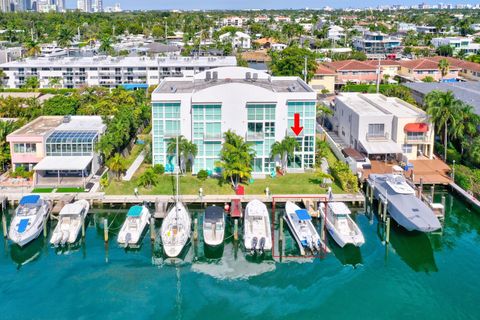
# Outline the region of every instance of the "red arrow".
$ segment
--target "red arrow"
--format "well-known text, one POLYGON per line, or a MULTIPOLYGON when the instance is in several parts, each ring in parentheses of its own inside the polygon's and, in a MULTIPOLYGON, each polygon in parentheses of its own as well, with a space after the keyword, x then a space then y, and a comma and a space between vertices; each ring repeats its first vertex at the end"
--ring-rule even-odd
POLYGON ((299 113, 295 113, 294 116, 294 126, 291 127, 292 130, 295 134, 297 137, 303 130, 303 128, 304 127, 300 126, 300 115, 299 113))

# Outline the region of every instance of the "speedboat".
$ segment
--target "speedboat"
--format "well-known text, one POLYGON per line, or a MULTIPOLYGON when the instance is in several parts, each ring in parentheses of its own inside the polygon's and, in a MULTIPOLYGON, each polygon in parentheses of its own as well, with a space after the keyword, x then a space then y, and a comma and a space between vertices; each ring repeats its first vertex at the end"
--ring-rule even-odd
POLYGON ((88 213, 90 206, 88 200, 80 200, 73 203, 67 204, 63 207, 59 213, 59 219, 57 224, 53 232, 52 236, 49 243, 56 246, 60 245, 71 244, 75 243, 78 238, 78 235, 82 226, 83 221, 88 213))
POLYGON ((117 242, 122 245, 126 247, 130 246, 133 247, 138 246, 141 237, 144 231, 146 226, 151 222, 149 220, 150 216, 150 212, 146 205, 141 206, 137 205, 129 208, 126 219, 122 226, 117 238, 117 242))
POLYGON ((215 206, 211 206, 206 208, 203 221, 203 235, 204 241, 207 245, 212 246, 217 246, 223 243, 224 239, 225 229, 225 217, 224 210, 220 207, 215 206))
POLYGON ((169 257, 172 258, 178 257, 190 239, 191 229, 191 219, 189 213, 182 202, 176 202, 174 207, 169 211, 162 224, 161 229, 161 236, 165 254, 169 257))
POLYGON ((244 229, 244 245, 246 250, 250 250, 253 255, 258 249, 260 252, 269 251, 272 249, 271 227, 269 215, 266 205, 260 201, 255 199, 249 202, 245 208, 244 229))
POLYGON ((286 221, 293 235, 299 246, 302 253, 305 252, 305 249, 310 251, 311 253, 320 252, 322 248, 326 248, 326 246, 320 237, 317 231, 313 225, 311 217, 307 210, 301 208, 292 202, 287 201, 285 206, 286 214, 284 218, 286 221))
POLYGON ((350 216, 351 212, 344 202, 329 202, 325 213, 324 207, 320 209, 321 216, 326 222, 326 228, 332 237, 339 246, 343 248, 345 245, 350 244, 359 247, 364 244, 365 240, 361 231, 357 225, 350 216))
POLYGON ((44 200, 38 195, 29 195, 21 198, 18 206, 15 211, 9 230, 9 239, 20 246, 24 246, 31 241, 37 238, 42 231, 46 219, 51 209, 51 205, 49 201, 44 200))
POLYGON ((368 179, 370 184, 374 189, 374 196, 381 201, 386 201, 388 211, 392 218, 400 225, 409 231, 432 232, 441 229, 441 225, 433 210, 421 200, 415 196, 415 190, 408 184, 403 175, 393 174, 370 174, 368 179))

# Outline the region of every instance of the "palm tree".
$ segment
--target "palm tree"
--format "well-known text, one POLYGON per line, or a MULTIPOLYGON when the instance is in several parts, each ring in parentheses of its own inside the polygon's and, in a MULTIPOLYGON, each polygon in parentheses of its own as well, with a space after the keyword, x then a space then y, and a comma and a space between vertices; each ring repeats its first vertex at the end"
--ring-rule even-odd
POLYGON ((5 80, 6 75, 4 71, 5 70, 0 70, 0 87, 3 87, 4 83, 4 78, 5 80))
POLYGON ((322 119, 322 127, 324 127, 325 116, 334 114, 332 110, 328 107, 322 104, 317 104, 317 117, 321 117, 322 119))
POLYGON ((69 46, 70 46, 75 35, 74 31, 71 29, 64 26, 60 28, 60 29, 57 36, 57 43, 60 47, 68 49, 67 50, 67 54, 69 54, 69 46))
POLYGON ((464 147, 470 143, 471 137, 475 136, 477 132, 477 129, 480 124, 480 117, 474 111, 473 107, 459 100, 458 105, 458 109, 456 115, 456 126, 451 129, 451 137, 455 139, 459 142, 461 148, 461 152, 462 156, 464 152, 464 147))
POLYGON ((185 153, 183 149, 183 148, 188 141, 183 135, 181 135, 177 138, 173 139, 168 143, 167 148, 167 153, 171 156, 176 156, 177 160, 177 164, 179 167, 182 174, 184 169, 186 160, 185 153), (177 150, 177 140, 178 142, 178 155, 176 154, 177 150))
POLYGON ((185 164, 184 172, 188 171, 187 170, 187 163, 190 162, 190 168, 193 167, 195 159, 198 153, 198 146, 194 143, 187 140, 185 140, 182 146, 182 148, 185 159, 184 166, 185 164))
POLYGON ((0 167, 4 172, 6 164, 10 161, 10 156, 9 143, 7 143, 6 139, 7 135, 14 131, 15 127, 14 123, 10 121, 0 121, 0 167))
POLYGON ((110 171, 112 171, 116 176, 119 181, 122 174, 126 169, 126 165, 124 157, 122 157, 122 155, 118 153, 116 153, 112 158, 108 160, 106 164, 110 171))
POLYGON ((216 165, 222 169, 222 174, 224 179, 229 179, 234 189, 236 189, 241 181, 245 179, 249 179, 251 177, 252 167, 252 161, 255 156, 255 152, 253 149, 251 144, 245 142, 242 137, 230 130, 224 133, 224 140, 225 140, 220 153, 220 160, 216 165))
POLYGON ((426 95, 425 102, 427 108, 427 112, 431 117, 436 126, 438 131, 444 130, 443 140, 444 146, 444 161, 447 161, 448 133, 448 129, 449 125, 455 127, 457 120, 456 116, 458 112, 459 106, 458 100, 455 100, 454 96, 452 91, 443 92, 435 90, 426 95))
POLYGON ((59 77, 54 77, 49 79, 49 86, 52 88, 57 88, 61 87, 61 78, 59 77))
POLYGON ((149 168, 144 171, 144 173, 139 177, 138 182, 139 186, 142 186, 149 189, 153 186, 157 185, 159 179, 158 175, 154 172, 153 168, 149 168))
POLYGON ((282 173, 286 174, 287 167, 288 163, 288 158, 293 156, 295 149, 300 147, 299 142, 295 138, 286 136, 282 141, 278 142, 278 141, 273 144, 271 150, 271 157, 274 158, 277 156, 280 158, 282 173))
POLYGON ((32 56, 34 57, 41 53, 40 43, 38 41, 31 39, 32 40, 28 40, 24 45, 27 51, 27 56, 32 56))
POLYGON ((444 58, 440 60, 438 64, 438 68, 440 71, 442 76, 442 80, 448 74, 450 66, 450 64, 447 59, 444 58))
POLYGON ((33 89, 35 92, 36 90, 36 89, 40 87, 40 82, 38 78, 39 77, 33 76, 27 78, 24 84, 24 88, 33 89))
POLYGON ((112 38, 108 36, 106 36, 101 39, 100 44, 99 51, 106 54, 111 54, 113 50, 113 46, 112 48, 113 43, 112 38))

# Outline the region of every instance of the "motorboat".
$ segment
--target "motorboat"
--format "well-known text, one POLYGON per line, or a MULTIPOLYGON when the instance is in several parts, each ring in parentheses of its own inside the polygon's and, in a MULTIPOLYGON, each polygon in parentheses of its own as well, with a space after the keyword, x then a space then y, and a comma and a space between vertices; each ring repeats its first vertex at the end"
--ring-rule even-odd
POLYGON ((393 174, 370 174, 368 179, 370 184, 374 190, 374 198, 387 202, 387 209, 391 217, 400 225, 409 231, 432 232, 441 229, 441 225, 433 210, 419 198, 415 196, 415 191, 408 183, 403 175, 393 174))
POLYGON ((45 221, 49 214, 51 209, 51 203, 43 199, 38 195, 29 195, 22 197, 12 219, 9 230, 9 239, 20 246, 24 246, 31 241, 37 238, 42 231, 45 221))
POLYGON ((351 244, 359 248, 365 242, 363 234, 357 225, 350 216, 351 212, 349 208, 342 202, 329 202, 326 207, 326 211, 324 208, 320 208, 320 213, 323 219, 325 219, 325 224, 328 231, 338 245, 343 248, 346 244, 351 244))
MULTIPOLYGON (((165 254, 170 258, 175 258, 179 256, 189 241, 191 234, 191 218, 187 209, 183 203, 179 201, 179 167, 177 164, 176 173, 176 193, 174 206, 170 209, 161 226, 161 238, 165 254)), ((178 135, 176 138, 176 155, 179 155, 178 145, 179 147, 178 135)))
POLYGON ((244 227, 244 245, 246 250, 250 250, 253 255, 257 250, 262 253, 265 251, 270 251, 272 248, 272 240, 270 219, 268 209, 264 203, 256 199, 249 202, 245 208, 244 227))
POLYGON ((138 246, 142 235, 146 227, 150 222, 149 220, 151 215, 149 210, 146 205, 138 205, 130 207, 128 212, 124 223, 121 228, 117 238, 117 242, 125 247, 133 247, 138 246))
POLYGON ((203 236, 205 244, 212 246, 217 246, 223 243, 224 239, 225 231, 225 216, 223 208, 216 206, 211 206, 206 208, 203 220, 203 236))
POLYGON ((52 236, 49 243, 55 246, 75 243, 77 241, 79 232, 81 231, 82 224, 88 213, 90 206, 88 200, 79 200, 73 203, 67 204, 63 207, 59 213, 58 222, 53 232, 52 236))
POLYGON ((287 201, 285 206, 286 214, 284 217, 293 235, 299 246, 302 253, 308 250, 312 253, 319 252, 326 246, 320 237, 312 222, 312 220, 307 210, 301 208, 292 202, 287 201))

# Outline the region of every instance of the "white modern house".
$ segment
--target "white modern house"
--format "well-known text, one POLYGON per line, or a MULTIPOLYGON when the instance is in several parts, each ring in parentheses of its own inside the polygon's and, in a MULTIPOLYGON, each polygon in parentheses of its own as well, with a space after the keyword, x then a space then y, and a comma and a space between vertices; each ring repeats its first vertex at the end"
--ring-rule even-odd
POLYGON ((462 37, 441 37, 437 38, 434 38, 430 41, 435 48, 442 46, 449 46, 453 48, 454 54, 458 54, 460 51, 464 51, 467 54, 476 54, 480 52, 480 43, 474 43, 474 38, 462 37))
POLYGON ((390 158, 405 161, 421 159, 431 159, 433 155, 434 137, 434 129, 427 114, 422 110, 397 98, 393 98, 378 94, 342 93, 335 98, 335 102, 332 107, 334 112, 330 119, 334 130, 346 145, 359 151, 372 159, 381 159, 390 158))
POLYGON ((239 49, 250 49, 251 47, 251 37, 247 34, 243 32, 237 31, 234 33, 236 34, 226 33, 219 36, 219 40, 225 43, 231 43, 233 48, 239 49))
POLYGON ((224 67, 202 72, 190 78, 165 78, 152 94, 153 164, 173 165, 172 156, 167 153, 168 143, 178 135, 182 135, 195 143, 198 147, 198 154, 193 163, 193 172, 195 173, 202 169, 216 171, 216 162, 220 160, 219 154, 222 147, 224 132, 232 130, 252 144, 256 154, 253 164, 253 174, 258 177, 270 174, 278 164, 277 160, 270 157, 271 147, 275 141, 281 141, 286 135, 295 136, 291 127, 294 123, 295 114, 299 114, 302 131, 297 138, 301 146, 289 163, 289 170, 301 172, 314 166, 315 150, 316 93, 299 77, 273 77, 268 74, 254 69, 241 67, 224 67))
POLYGON ((333 25, 329 27, 327 37, 332 40, 337 41, 345 38, 346 35, 345 32, 344 28, 343 28, 339 26, 333 25))
POLYGON ((122 57, 98 56, 94 57, 74 57, 30 58, 0 64, 0 68, 5 74, 5 88, 21 88, 28 77, 37 77, 40 83, 40 88, 50 88, 52 79, 59 79, 62 88, 74 88, 84 86, 101 86, 113 88, 122 85, 132 87, 145 87, 159 84, 160 80, 166 77, 191 77, 197 73, 213 68, 225 66, 235 66, 237 62, 235 56, 219 57, 182 57, 176 56, 160 57, 122 57))

